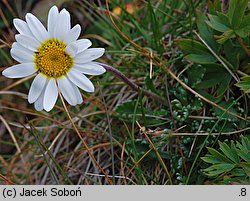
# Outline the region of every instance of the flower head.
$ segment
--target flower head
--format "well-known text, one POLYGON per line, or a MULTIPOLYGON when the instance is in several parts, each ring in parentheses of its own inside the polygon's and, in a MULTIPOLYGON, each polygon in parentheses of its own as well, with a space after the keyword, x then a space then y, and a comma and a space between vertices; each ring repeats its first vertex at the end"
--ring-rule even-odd
POLYGON ((88 92, 94 92, 94 87, 92 83, 84 74, 91 75, 99 75, 105 72, 105 70, 101 65, 92 61, 104 55, 104 48, 89 48, 92 44, 90 40, 86 39, 78 39, 81 31, 80 25, 75 25, 72 29, 71 26, 69 13, 66 9, 62 9, 59 13, 57 6, 53 6, 50 10, 48 16, 47 31, 42 24, 33 14, 29 13, 25 16, 26 22, 20 19, 14 19, 14 25, 20 34, 15 35, 16 42, 13 43, 10 53, 13 58, 20 63, 4 70, 2 74, 9 78, 20 78, 36 74, 36 76, 32 82, 28 96, 28 103, 34 103, 36 110, 40 111, 44 109, 49 112, 54 106, 58 97, 58 88, 66 101, 71 105, 76 105, 84 102, 78 87, 88 92))

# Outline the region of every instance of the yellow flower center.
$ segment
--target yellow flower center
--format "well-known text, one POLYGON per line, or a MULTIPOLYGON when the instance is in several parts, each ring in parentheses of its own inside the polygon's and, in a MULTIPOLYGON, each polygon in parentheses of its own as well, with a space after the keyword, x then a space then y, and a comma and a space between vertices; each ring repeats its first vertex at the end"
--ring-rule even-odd
POLYGON ((67 73, 73 65, 73 58, 65 51, 66 45, 66 44, 60 41, 53 39, 51 39, 46 41, 38 48, 36 54, 35 52, 35 56, 34 63, 35 63, 38 70, 44 75, 50 78, 52 77, 54 78, 58 78, 67 74, 67 73))

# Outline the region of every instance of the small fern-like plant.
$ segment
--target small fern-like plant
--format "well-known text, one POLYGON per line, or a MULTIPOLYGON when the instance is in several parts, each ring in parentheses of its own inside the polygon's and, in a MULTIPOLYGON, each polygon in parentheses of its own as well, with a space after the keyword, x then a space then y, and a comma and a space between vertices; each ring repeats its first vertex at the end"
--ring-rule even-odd
POLYGON ((219 142, 219 151, 208 147, 208 153, 201 159, 207 163, 213 164, 202 171, 208 176, 215 178, 215 182, 222 183, 238 182, 245 183, 250 183, 250 140, 246 137, 242 137, 240 142, 233 142, 229 145, 224 142, 219 142))

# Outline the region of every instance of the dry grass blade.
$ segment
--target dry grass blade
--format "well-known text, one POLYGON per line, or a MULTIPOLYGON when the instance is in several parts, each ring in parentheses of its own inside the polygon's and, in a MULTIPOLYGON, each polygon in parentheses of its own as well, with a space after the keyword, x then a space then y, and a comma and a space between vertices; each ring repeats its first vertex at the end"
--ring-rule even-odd
POLYGON ((35 77, 35 73, 34 75, 29 76, 21 79, 6 87, 2 89, 1 90, 1 91, 5 91, 9 90, 14 87, 34 77, 35 77))
POLYGON ((24 165, 25 163, 25 161, 23 157, 22 152, 18 143, 17 142, 16 138, 14 134, 9 126, 7 122, 2 116, 3 115, 0 115, 0 119, 3 123, 8 131, 16 147, 18 154, 20 154, 21 159, 24 165))
POLYGON ((137 125, 139 126, 141 130, 144 134, 147 139, 153 148, 157 156, 158 156, 161 163, 168 177, 170 184, 172 184, 172 181, 171 176, 161 156, 157 150, 153 143, 148 136, 145 131, 136 120, 137 125))
POLYGON ((59 95, 59 96, 61 100, 66 113, 73 127, 77 134, 87 151, 89 155, 94 162, 102 173, 106 176, 105 177, 110 184, 112 185, 113 183, 105 172, 97 161, 94 156, 91 152, 88 146, 82 137, 74 122, 71 117, 65 103, 58 87, 59 95))
POLYGON ((48 155, 57 168, 57 169, 61 175, 64 181, 68 184, 72 184, 72 183, 68 176, 61 167, 60 165, 51 152, 47 147, 38 133, 30 122, 28 122, 30 127, 30 129, 26 128, 25 125, 23 125, 25 129, 31 133, 35 138, 35 139, 37 142, 45 160, 45 162, 46 162, 50 172, 54 180, 57 184, 60 184, 56 174, 49 160, 48 160, 46 155, 48 155))
POLYGON ((31 124, 30 125, 30 129, 26 128, 25 125, 23 125, 26 130, 28 131, 34 136, 41 151, 44 159, 50 171, 52 177, 58 186, 60 184, 56 174, 54 170, 46 156, 45 152, 48 152, 50 157, 54 162, 53 157, 53 156, 47 148, 45 144, 43 142, 39 135, 31 124))
POLYGON ((4 176, 0 174, 0 178, 9 184, 14 185, 15 185, 15 183, 11 181, 11 180, 4 176))

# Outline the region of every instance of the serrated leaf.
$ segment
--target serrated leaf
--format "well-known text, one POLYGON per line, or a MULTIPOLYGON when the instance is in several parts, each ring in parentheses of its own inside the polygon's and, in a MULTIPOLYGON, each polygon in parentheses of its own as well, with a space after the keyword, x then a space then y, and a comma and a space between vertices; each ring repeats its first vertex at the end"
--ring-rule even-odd
POLYGON ((221 163, 223 164, 217 164, 213 165, 208 168, 204 169, 204 170, 207 175, 212 177, 213 176, 217 176, 222 173, 227 172, 228 172, 234 168, 235 166, 235 164, 221 163))
POLYGON ((238 177, 242 177, 246 175, 245 171, 243 169, 239 168, 234 168, 234 169, 230 171, 230 175, 231 174, 234 176, 238 177))
POLYGON ((222 161, 216 157, 212 155, 208 154, 205 156, 200 158, 202 159, 202 160, 208 163, 216 164, 220 164, 222 161))
POLYGON ((219 142, 220 148, 220 149, 223 153, 224 154, 220 153, 219 152, 212 148, 208 148, 209 154, 206 154, 205 157, 200 158, 205 162, 209 163, 214 164, 209 167, 203 170, 206 175, 213 177, 218 176, 224 176, 219 178, 223 182, 232 181, 235 179, 241 179, 245 180, 248 176, 248 180, 250 176, 250 162, 248 161, 250 158, 250 142, 248 138, 246 137, 242 137, 241 139, 241 143, 237 142, 236 143, 232 142, 230 148, 229 145, 225 143, 219 142), (225 160, 228 160, 232 162, 225 162, 225 160))
POLYGON ((248 162, 250 162, 250 157, 249 153, 246 152, 242 150, 237 150, 238 155, 244 160, 248 162))
POLYGON ((216 150, 212 148, 209 147, 207 148, 209 153, 215 157, 218 158, 216 159, 222 162, 220 163, 224 162, 225 163, 229 163, 229 164, 233 162, 230 160, 222 154, 216 150))
POLYGON ((241 143, 242 141, 243 148, 244 146, 246 151, 247 149, 249 152, 250 148, 250 142, 248 138, 247 137, 243 137, 241 143))
POLYGON ((238 164, 240 161, 240 159, 237 153, 236 147, 234 142, 231 142, 231 149, 232 153, 235 157, 238 164))
MULTIPOLYGON (((227 80, 231 78, 231 76, 221 65, 215 64, 207 64, 203 66, 206 67, 206 72, 203 77, 202 81, 198 84, 197 83, 196 88, 205 89, 213 87, 215 87, 217 84, 220 88, 220 84, 224 85, 228 83, 229 81, 227 80)), ((228 86, 226 85, 227 86, 222 86, 222 87, 219 92, 220 92, 228 86)))
POLYGON ((248 164, 243 164, 241 165, 243 169, 244 170, 246 175, 250 177, 250 163, 246 163, 248 164))
POLYGON ((238 154, 241 158, 247 162, 250 162, 250 142, 248 138, 247 137, 243 137, 241 141, 241 145, 238 141, 236 144, 237 149, 236 150, 238 154))
POLYGON ((236 164, 240 162, 240 160, 237 154, 237 151, 236 153, 233 151, 232 150, 226 143, 223 143, 219 141, 220 150, 231 160, 235 163, 236 163, 236 164))

